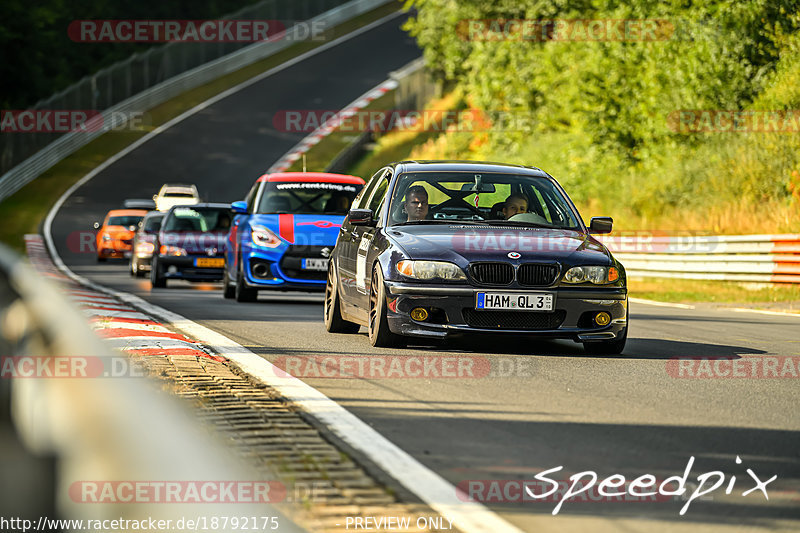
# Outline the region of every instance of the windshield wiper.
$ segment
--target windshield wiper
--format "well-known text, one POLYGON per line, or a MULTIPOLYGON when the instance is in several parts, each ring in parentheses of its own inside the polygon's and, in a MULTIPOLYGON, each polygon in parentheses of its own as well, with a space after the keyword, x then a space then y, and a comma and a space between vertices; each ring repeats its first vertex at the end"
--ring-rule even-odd
POLYGON ((521 227, 539 227, 553 229, 565 229, 551 224, 532 222, 515 221, 505 220, 488 220, 484 222, 490 225, 511 225, 521 227))
POLYGON ((443 223, 449 223, 448 221, 436 219, 424 219, 420 220, 401 222, 395 223, 394 226, 411 225, 436 224, 443 223))
POLYGON ((394 226, 406 225, 425 224, 446 224, 453 225, 476 224, 480 225, 485 223, 485 221, 466 220, 450 219, 426 219, 422 220, 410 221, 396 223, 394 226))

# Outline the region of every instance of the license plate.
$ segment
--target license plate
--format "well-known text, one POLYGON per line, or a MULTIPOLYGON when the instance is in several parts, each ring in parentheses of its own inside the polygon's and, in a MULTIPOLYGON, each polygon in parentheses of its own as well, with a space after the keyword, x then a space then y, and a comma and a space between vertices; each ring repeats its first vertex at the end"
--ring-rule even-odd
POLYGON ((329 259, 325 258, 324 259, 316 258, 304 258, 302 261, 302 269, 306 270, 327 271, 329 262, 329 259))
POLYGON ((224 268, 224 258, 195 258, 195 266, 199 267, 212 268, 224 268))
POLYGON ((551 293, 507 293, 479 292, 476 296, 476 309, 491 310, 534 311, 553 311, 554 295, 551 293))

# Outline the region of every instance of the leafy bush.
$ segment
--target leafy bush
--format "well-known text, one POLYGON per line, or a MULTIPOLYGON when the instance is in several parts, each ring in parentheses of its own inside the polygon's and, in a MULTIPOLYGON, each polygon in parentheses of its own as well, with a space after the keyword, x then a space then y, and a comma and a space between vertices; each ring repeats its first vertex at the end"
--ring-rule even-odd
POLYGON ((800 171, 800 133, 684 132, 675 129, 678 110, 800 110, 800 22, 796 0, 715 0, 692 2, 635 0, 624 5, 610 1, 550 1, 522 0, 479 3, 444 0, 410 0, 419 13, 406 27, 422 46, 429 66, 441 76, 453 81, 470 105, 480 109, 508 111, 531 117, 533 126, 522 130, 467 134, 451 133, 416 150, 415 157, 447 156, 460 158, 499 160, 539 166, 558 177, 578 203, 624 218, 623 226, 656 226, 734 232, 765 228, 790 231, 797 220, 792 173, 800 171), (658 19, 666 41, 577 41, 465 40, 464 20, 497 19, 658 19))

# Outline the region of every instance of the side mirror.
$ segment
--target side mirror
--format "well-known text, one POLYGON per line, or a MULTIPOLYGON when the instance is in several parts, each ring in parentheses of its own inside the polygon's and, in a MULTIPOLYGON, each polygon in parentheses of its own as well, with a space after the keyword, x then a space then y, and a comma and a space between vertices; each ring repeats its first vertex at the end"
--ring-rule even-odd
POLYGON ((349 211, 348 218, 349 222, 354 225, 367 226, 375 226, 376 222, 373 217, 373 211, 370 209, 352 209, 349 211))
POLYGON ((604 234, 612 232, 613 221, 613 217, 592 217, 590 223, 589 232, 595 234, 604 234))
POLYGON ((248 214, 247 205, 247 201, 236 201, 231 204, 232 211, 236 214, 248 214))
POLYGON ((153 201, 157 201, 158 195, 153 195, 152 197, 153 201))
POLYGON ((100 223, 98 222, 94 222, 93 227, 95 229, 99 229, 100 227, 100 223))

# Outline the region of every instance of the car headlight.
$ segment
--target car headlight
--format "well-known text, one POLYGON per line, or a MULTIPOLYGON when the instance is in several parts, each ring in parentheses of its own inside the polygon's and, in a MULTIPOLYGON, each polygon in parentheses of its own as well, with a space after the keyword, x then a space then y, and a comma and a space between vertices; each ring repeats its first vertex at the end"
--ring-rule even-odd
POLYGON ((569 269, 563 276, 562 281, 569 283, 580 283, 605 284, 612 283, 618 280, 620 275, 619 271, 616 267, 598 266, 577 266, 569 269))
POLYGON ((136 253, 144 255, 151 255, 154 251, 154 247, 153 243, 147 242, 138 242, 136 246, 136 253))
POLYGON ((105 241, 111 241, 112 239, 112 237, 108 234, 103 234, 102 236, 102 240, 105 241))
POLYGON ((255 245, 270 248, 274 248, 282 244, 283 241, 273 232, 264 226, 256 225, 252 227, 251 234, 252 240, 255 245))
POLYGON ((429 280, 437 278, 445 280, 466 280, 466 276, 461 268, 451 262, 433 261, 403 260, 398 262, 396 268, 398 272, 404 276, 411 278, 425 280, 429 280))
POLYGON ((159 251, 159 255, 172 256, 186 256, 187 254, 185 249, 177 246, 167 245, 161 245, 159 251))

